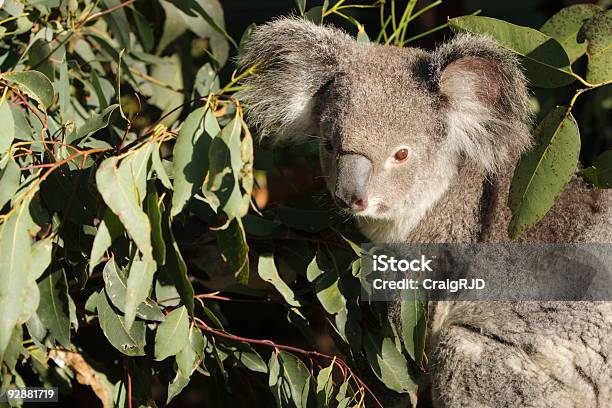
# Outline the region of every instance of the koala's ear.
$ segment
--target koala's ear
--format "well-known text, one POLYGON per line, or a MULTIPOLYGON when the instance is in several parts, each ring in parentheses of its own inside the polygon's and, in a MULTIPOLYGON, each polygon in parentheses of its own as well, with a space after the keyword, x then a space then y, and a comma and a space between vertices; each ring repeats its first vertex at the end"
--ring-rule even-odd
POLYGON ((318 101, 322 88, 333 79, 338 70, 338 61, 354 40, 347 34, 337 29, 320 26, 305 20, 291 17, 279 19, 255 29, 246 43, 238 60, 238 65, 243 69, 255 65, 254 72, 243 83, 242 99, 246 105, 250 123, 256 126, 262 135, 275 134, 280 139, 302 137, 314 131, 318 123, 318 101))
POLYGON ((434 51, 433 66, 433 78, 445 100, 449 141, 461 152, 481 164, 488 172, 493 172, 510 163, 529 147, 531 142, 530 129, 532 114, 529 105, 527 83, 516 57, 487 37, 465 34, 461 34, 434 51))

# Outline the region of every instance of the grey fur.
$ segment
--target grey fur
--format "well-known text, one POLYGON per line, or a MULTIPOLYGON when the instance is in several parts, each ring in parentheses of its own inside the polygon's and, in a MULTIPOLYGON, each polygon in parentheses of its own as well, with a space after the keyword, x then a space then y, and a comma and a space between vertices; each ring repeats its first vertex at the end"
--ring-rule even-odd
MULTIPOLYGON (((332 192, 338 177, 336 163, 338 156, 348 153, 365 156, 374 164, 368 189, 369 207, 355 216, 363 233, 375 242, 504 242, 510 215, 506 202, 514 164, 530 143, 530 115, 526 82, 515 57, 484 36, 459 35, 434 51, 357 43, 340 30, 292 19, 279 19, 256 30, 239 61, 242 66, 259 63, 257 74, 245 82, 250 121, 266 133, 277 133, 281 141, 302 137, 310 133, 321 136, 321 164, 332 192), (407 148, 411 154, 407 162, 397 163, 391 158, 398 148, 407 148)), ((433 304, 428 350, 431 357, 433 398, 435 407, 603 407, 612 400, 612 305, 608 303, 443 303, 433 304)), ((612 192, 594 191, 576 177, 560 196, 551 212, 535 227, 527 231, 520 240, 539 242, 612 242, 612 192)))

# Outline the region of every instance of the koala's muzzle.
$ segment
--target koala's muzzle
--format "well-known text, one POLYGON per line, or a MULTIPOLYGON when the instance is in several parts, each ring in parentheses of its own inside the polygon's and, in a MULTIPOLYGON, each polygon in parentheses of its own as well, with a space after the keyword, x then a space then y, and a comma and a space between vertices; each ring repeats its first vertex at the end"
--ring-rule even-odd
POLYGON ((334 195, 337 202, 341 207, 358 212, 367 209, 367 191, 372 169, 372 162, 367 158, 361 155, 355 154, 342 154, 337 161, 337 175, 334 195))

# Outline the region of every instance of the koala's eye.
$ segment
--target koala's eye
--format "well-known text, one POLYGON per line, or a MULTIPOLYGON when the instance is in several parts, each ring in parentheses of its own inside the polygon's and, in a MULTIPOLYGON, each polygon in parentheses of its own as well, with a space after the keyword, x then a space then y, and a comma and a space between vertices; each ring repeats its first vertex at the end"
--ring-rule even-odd
POLYGON ((397 162, 402 162, 406 160, 408 158, 409 154, 408 149, 404 148, 400 149, 394 154, 394 161, 397 162))
POLYGON ((323 143, 323 146, 326 151, 331 152, 334 150, 334 147, 330 139, 328 138, 326 138, 323 143))

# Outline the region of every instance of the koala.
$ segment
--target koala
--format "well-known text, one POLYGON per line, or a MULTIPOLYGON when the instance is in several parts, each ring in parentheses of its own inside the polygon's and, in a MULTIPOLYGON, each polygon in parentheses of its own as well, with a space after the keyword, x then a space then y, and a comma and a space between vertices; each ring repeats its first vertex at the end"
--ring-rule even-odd
MULTIPOLYGON (((358 42, 341 30, 293 18, 281 18, 254 30, 237 62, 242 67, 255 65, 255 74, 245 80, 243 97, 251 124, 263 134, 288 143, 311 135, 320 139, 320 161, 329 191, 339 207, 351 213, 363 234, 375 243, 463 243, 508 241, 507 228, 511 215, 506 203, 514 168, 521 155, 530 147, 532 114, 529 107, 527 82, 516 57, 485 36, 459 34, 433 51, 358 42)), ((431 302, 427 349, 430 369, 431 400, 435 407, 609 407, 612 400, 612 303, 608 302, 431 302)), ((612 192, 589 188, 581 179, 574 177, 546 216, 518 239, 524 242, 570 243, 577 242, 612 243, 612 192)), ((408 406, 407 402, 397 399, 397 406, 408 406)))

